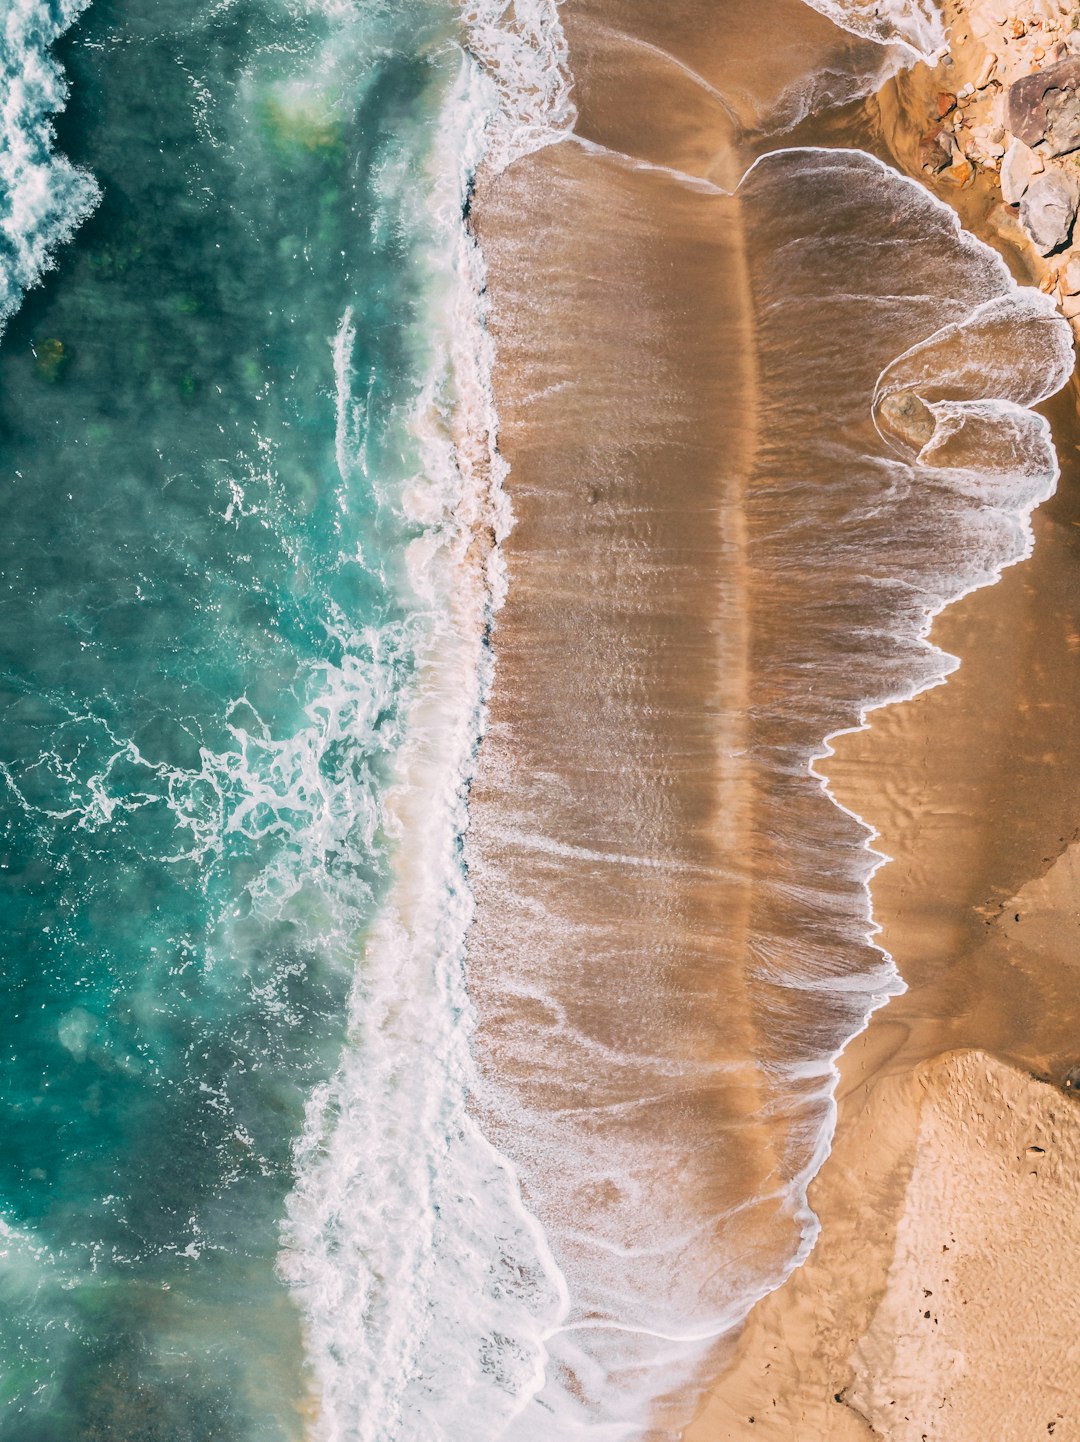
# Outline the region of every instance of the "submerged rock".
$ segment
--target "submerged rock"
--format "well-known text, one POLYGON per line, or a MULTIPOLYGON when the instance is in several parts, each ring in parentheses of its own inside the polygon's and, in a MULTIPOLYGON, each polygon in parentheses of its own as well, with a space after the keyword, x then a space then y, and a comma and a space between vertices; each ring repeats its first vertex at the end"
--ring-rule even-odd
POLYGON ((1080 199, 1080 183, 1069 173, 1061 169, 1054 169, 1034 177, 1022 198, 1020 210, 1020 221, 1025 231, 1042 255, 1048 255, 1068 244, 1071 237, 1080 199))
POLYGON ((1003 199, 1010 205, 1019 205, 1034 176, 1042 172, 1044 168, 1041 158, 1019 139, 1013 138, 1004 154, 1000 174, 1003 199))
POLYGON ((918 453, 932 438, 936 428, 936 420, 930 409, 913 389, 901 389, 886 395, 878 406, 877 417, 880 426, 904 446, 918 453))
POLYGON ((1050 156, 1062 155, 1080 147, 1080 56, 1071 56, 1065 60, 1019 79, 1009 87, 1007 105, 1008 129, 1030 147, 1050 156))
POLYGON ((70 360, 70 355, 62 340, 50 338, 36 344, 34 348, 35 368, 40 377, 51 384, 61 380, 70 360))

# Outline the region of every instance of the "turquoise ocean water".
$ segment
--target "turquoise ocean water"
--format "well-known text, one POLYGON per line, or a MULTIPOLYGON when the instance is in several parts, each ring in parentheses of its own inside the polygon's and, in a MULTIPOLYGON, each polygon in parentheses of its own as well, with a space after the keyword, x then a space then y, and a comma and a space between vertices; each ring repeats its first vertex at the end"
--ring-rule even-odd
POLYGON ((272 1439, 301 1436, 306 1391, 299 1307, 278 1266, 282 1222, 309 1099, 339 1063, 359 949, 390 883, 382 799, 403 735, 403 713, 428 625, 407 569, 410 542, 425 530, 401 498, 425 464, 414 415, 432 374, 432 309, 445 282, 434 256, 430 163, 462 65, 451 9, 428 0, 357 4, 251 0, 97 0, 88 9, 6 0, 7 58, 25 86, 24 172, 8 154, 6 234, 26 241, 5 254, 10 319, 0 347, 0 926, 5 1124, 0 1160, 0 1434, 11 1442, 272 1439), (71 88, 56 147, 87 175, 47 156, 47 113, 60 96, 44 44, 75 17, 54 51, 71 88), (47 252, 82 220, 43 285, 22 296, 47 252), (52 209, 30 220, 42 190, 52 209))

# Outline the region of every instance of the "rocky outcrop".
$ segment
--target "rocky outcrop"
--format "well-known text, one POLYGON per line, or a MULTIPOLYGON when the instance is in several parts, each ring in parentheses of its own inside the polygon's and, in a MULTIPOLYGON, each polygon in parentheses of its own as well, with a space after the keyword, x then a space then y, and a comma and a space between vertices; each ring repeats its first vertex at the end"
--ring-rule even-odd
POLYGON ((1042 255, 1049 255, 1065 247, 1070 242, 1080 200, 1080 184, 1074 176, 1059 168, 1036 175, 1027 188, 1020 205, 1020 219, 1024 230, 1042 255))
POLYGON ((1030 148, 1049 156, 1060 156, 1080 148, 1080 57, 1072 56, 1031 74, 1023 76, 1008 87, 1007 124, 1009 130, 1030 148))
POLYGON ((926 129, 917 141, 913 161, 935 192, 967 187, 989 194, 987 182, 998 177, 1003 205, 986 212, 992 230, 1009 250, 1019 248, 1022 271, 1045 293, 1053 296, 1080 340, 1080 0, 939 0, 949 39, 949 52, 932 65, 919 88, 926 129))

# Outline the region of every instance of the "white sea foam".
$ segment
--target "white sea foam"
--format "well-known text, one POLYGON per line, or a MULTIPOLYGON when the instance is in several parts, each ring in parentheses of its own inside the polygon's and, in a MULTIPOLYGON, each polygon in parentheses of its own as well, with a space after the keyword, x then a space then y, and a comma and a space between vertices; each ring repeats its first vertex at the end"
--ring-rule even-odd
POLYGON ((558 0, 466 0, 460 14, 467 31, 469 47, 495 86, 498 104, 490 110, 484 159, 486 165, 499 172, 516 159, 565 137, 576 121, 568 59, 568 49, 559 16, 558 0))
MULTIPOLYGON (((496 1437, 529 1407, 545 1376, 545 1336, 566 1313, 566 1288, 539 1229, 522 1205, 511 1168, 485 1141, 466 1108, 473 1077, 462 951, 472 908, 458 845, 465 824, 465 785, 480 728, 488 663, 483 636, 503 586, 496 550, 485 550, 484 535, 499 539, 509 526, 490 387, 491 345, 482 323, 483 260, 462 221, 463 206, 493 110, 494 88, 465 57, 443 114, 442 141, 431 161, 431 190, 416 200, 430 215, 434 354, 413 424, 423 466, 402 499, 407 515, 422 529, 410 546, 409 572, 421 627, 405 740, 380 810, 397 859, 391 896, 362 944, 350 1014, 350 1039, 337 1075, 312 1098, 297 1159, 297 1183, 289 1203, 282 1267, 304 1302, 320 1406, 316 1434, 330 1442, 375 1442, 496 1437)), ((347 369, 351 321, 346 315, 336 339, 340 464, 348 472, 356 450, 347 369)))
POLYGON ((5 0, 0 48, 0 330, 19 306, 26 290, 38 283, 53 262, 57 247, 67 240, 97 204, 98 188, 90 175, 54 152, 53 116, 66 105, 67 85, 49 48, 86 7, 90 0, 5 0))
POLYGON ((813 7, 843 29, 855 35, 878 43, 898 46, 907 52, 911 61, 931 58, 944 50, 946 43, 943 15, 935 0, 805 0, 813 7))

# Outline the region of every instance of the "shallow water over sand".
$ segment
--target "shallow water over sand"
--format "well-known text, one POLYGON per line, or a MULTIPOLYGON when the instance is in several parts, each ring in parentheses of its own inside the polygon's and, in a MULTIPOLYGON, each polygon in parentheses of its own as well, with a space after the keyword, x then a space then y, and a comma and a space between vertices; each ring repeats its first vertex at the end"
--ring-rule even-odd
MULTIPOLYGON (((550 1435, 612 1436, 666 1435, 691 1415, 693 1372, 813 1239, 802 1190, 829 1145, 835 1053, 900 981, 872 936, 867 883, 878 863, 867 828, 832 802, 810 769, 830 734, 858 725, 866 709, 941 680, 954 663, 924 642, 931 614, 1026 553, 1028 511, 1051 491, 1057 468, 1045 423, 1023 408, 1062 384, 1071 368, 1070 336, 1042 296, 1017 290, 1000 261, 923 190, 863 153, 792 150, 761 158, 732 196, 722 193, 769 143, 752 130, 767 115, 798 118, 794 96, 821 94, 817 79, 771 73, 757 98, 747 66, 724 67, 718 21, 691 6, 629 24, 625 13, 572 3, 563 8, 582 135, 521 161, 480 195, 480 236, 491 268, 501 433, 517 524, 506 546, 510 593, 495 630, 496 682, 472 800, 468 856, 479 908, 470 943, 470 980, 479 1017, 480 1115, 521 1170, 526 1199, 544 1224, 572 1296, 543 1396, 560 1418, 550 1435), (667 133, 649 123, 658 111, 686 122, 667 133)), ((830 71, 872 73, 868 48, 791 9, 790 50, 830 71)))

